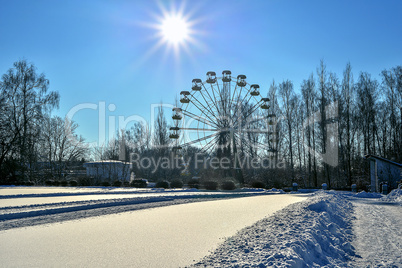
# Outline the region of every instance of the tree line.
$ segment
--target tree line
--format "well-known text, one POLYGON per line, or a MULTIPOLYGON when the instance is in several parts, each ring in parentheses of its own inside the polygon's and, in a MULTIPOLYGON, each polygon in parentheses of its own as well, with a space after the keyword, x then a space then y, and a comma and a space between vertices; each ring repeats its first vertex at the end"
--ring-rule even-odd
POLYGON ((354 184, 365 190, 369 183, 369 165, 364 156, 372 154, 398 162, 402 162, 402 66, 385 69, 380 73, 380 82, 366 72, 360 72, 358 76, 354 77, 350 63, 347 64, 341 77, 334 73, 327 70, 325 63, 321 61, 316 71, 302 81, 299 91, 294 90, 293 82, 287 80, 277 84, 273 82, 270 87, 269 95, 273 101, 272 111, 284 117, 278 125, 279 141, 277 150, 286 160, 288 164, 285 176, 306 187, 319 187, 322 183, 326 183, 333 188, 347 188, 354 184))
POLYGON ((44 74, 38 74, 36 67, 25 60, 19 60, 1 77, 0 86, 0 184, 18 184, 22 183, 43 184, 46 180, 63 178, 74 163, 82 160, 86 155, 89 149, 83 144, 84 139, 74 134, 78 124, 57 116, 51 116, 51 112, 59 106, 60 96, 58 92, 49 90, 49 81, 44 74))
MULTIPOLYGON (((267 144, 265 155, 269 155, 276 162, 282 159, 286 163, 285 167, 265 169, 261 170, 245 169, 241 171, 245 182, 260 181, 270 187, 283 187, 295 182, 304 187, 318 187, 325 182, 330 188, 345 189, 356 183, 361 189, 368 189, 369 181, 369 165, 364 156, 371 154, 386 158, 396 162, 402 162, 402 65, 381 71, 379 81, 366 72, 361 72, 355 77, 351 64, 347 62, 341 78, 335 73, 327 70, 326 64, 322 60, 316 69, 296 89, 292 81, 286 79, 280 83, 273 81, 269 88, 270 107, 265 114, 261 111, 261 115, 276 114, 274 134, 259 140, 254 137, 247 137, 254 142, 267 144), (269 148, 268 141, 274 139, 273 148, 269 148)), ((135 152, 145 156, 167 156, 171 150, 156 145, 169 145, 169 126, 161 108, 160 108, 153 133, 144 124, 138 123, 124 133, 120 133, 104 150, 103 159, 109 158, 114 151, 113 159, 117 159, 122 135, 127 143, 127 154, 135 152)), ((149 169, 135 170, 139 176, 151 179, 183 177, 179 170, 159 170, 155 173, 150 173, 149 169)), ((192 176, 202 176, 210 178, 222 177, 222 172, 209 169, 194 168, 194 163, 190 161, 187 176, 187 180, 192 176)), ((190 147, 183 151, 184 157, 191 158, 199 149, 190 147)), ((246 154, 254 154, 253 150, 248 150, 246 154)))
MULTIPOLYGON (((332 188, 345 189, 356 183, 362 190, 369 185, 369 166, 365 156, 369 154, 377 155, 398 162, 402 162, 402 65, 382 70, 379 81, 365 71, 354 76, 351 64, 347 63, 341 76, 327 70, 325 63, 321 61, 316 70, 303 80, 300 85, 294 85, 291 80, 285 80, 279 83, 273 81, 269 87, 270 108, 264 112, 260 111, 261 116, 275 115, 274 132, 261 139, 252 135, 246 138, 258 144, 267 144, 266 151, 245 149, 242 153, 269 157, 274 161, 284 160, 285 166, 257 170, 250 168, 239 169, 245 183, 256 181, 262 182, 268 187, 283 187, 295 182, 304 187, 318 187, 325 182, 332 188)), ((51 115, 51 111, 59 106, 60 97, 58 93, 48 90, 49 82, 43 74, 38 75, 34 66, 24 60, 17 62, 1 79, 0 118, 0 165, 1 183, 16 181, 33 181, 40 184, 47 177, 58 179, 65 177, 69 170, 80 161, 91 158, 95 160, 130 160, 130 155, 135 153, 142 158, 171 157, 173 144, 169 138, 169 122, 161 106, 156 117, 153 131, 145 123, 137 122, 129 129, 121 130, 105 145, 92 148, 85 146, 84 139, 74 134, 78 125, 66 119, 51 115)), ((193 158, 180 167, 156 169, 151 165, 147 168, 132 167, 136 176, 152 180, 171 180, 177 178, 188 180, 195 176, 210 178, 217 178, 228 175, 218 170, 200 167, 196 168, 193 158)), ((182 150, 183 159, 189 159, 201 150, 191 146, 182 150)))

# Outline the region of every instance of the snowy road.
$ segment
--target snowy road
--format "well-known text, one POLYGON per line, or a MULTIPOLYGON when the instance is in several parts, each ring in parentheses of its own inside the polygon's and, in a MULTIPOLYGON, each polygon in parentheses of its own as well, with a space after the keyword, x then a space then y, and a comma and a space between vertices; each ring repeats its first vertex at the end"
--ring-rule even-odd
POLYGON ((27 227, 0 231, 0 253, 1 265, 7 267, 56 267, 60 266, 77 267, 176 267, 188 265, 208 254, 209 251, 213 251, 227 237, 265 217, 270 215, 290 204, 306 199, 306 196, 294 195, 263 195, 257 196, 184 204, 94 217, 52 224, 27 227))
POLYGON ((351 265, 354 267, 402 267, 402 207, 395 203, 379 202, 378 199, 352 199, 355 209, 354 231, 356 238, 353 244, 356 249, 356 254, 362 258, 355 258, 351 265))
MULTIPOLYGON (((43 194, 38 194, 39 197, 16 197, 4 199, 0 200, 0 209, 12 206, 27 206, 49 204, 61 203, 66 202, 77 202, 88 201, 101 200, 120 199, 124 199, 142 197, 142 198, 149 197, 159 197, 180 196, 184 196, 189 195, 189 192, 184 191, 182 192, 171 192, 168 191, 164 192, 153 192, 149 193, 145 192, 138 192, 130 193, 132 192, 121 193, 117 192, 113 193, 99 193, 95 194, 89 193, 82 193, 78 194, 66 195, 68 193, 60 193, 60 196, 55 196, 43 194)), ((203 192, 191 192, 192 196, 200 195, 204 196, 209 195, 224 195, 224 192, 209 193, 203 192)))

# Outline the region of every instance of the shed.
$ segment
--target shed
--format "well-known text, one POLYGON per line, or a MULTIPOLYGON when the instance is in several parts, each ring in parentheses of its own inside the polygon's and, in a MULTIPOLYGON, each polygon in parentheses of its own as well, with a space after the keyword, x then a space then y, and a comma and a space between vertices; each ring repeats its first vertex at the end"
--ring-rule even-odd
POLYGON ((103 180, 111 182, 119 180, 120 181, 130 181, 130 164, 121 161, 111 160, 104 160, 102 161, 88 162, 83 165, 86 169, 86 174, 90 177, 94 177, 97 179, 103 180))
POLYGON ((390 190, 398 188, 398 184, 402 179, 402 164, 374 155, 366 155, 365 158, 369 160, 370 164, 370 174, 371 188, 371 192, 380 192, 381 190, 380 185, 384 183, 388 184, 390 190))

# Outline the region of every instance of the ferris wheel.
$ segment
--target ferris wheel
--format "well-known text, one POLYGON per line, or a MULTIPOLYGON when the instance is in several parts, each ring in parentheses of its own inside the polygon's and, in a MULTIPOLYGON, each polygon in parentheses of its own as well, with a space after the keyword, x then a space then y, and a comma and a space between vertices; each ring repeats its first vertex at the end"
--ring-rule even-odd
POLYGON ((182 150, 190 146, 195 147, 206 154, 232 158, 237 153, 254 156, 273 151, 275 138, 275 114, 269 114, 269 98, 261 97, 259 84, 248 84, 245 75, 238 75, 236 79, 232 78, 231 71, 224 70, 221 77, 217 77, 215 72, 207 72, 205 82, 198 78, 192 80, 191 91, 180 91, 180 106, 173 108, 173 125, 170 129, 171 132, 169 136, 174 142, 173 150, 180 154, 182 150))

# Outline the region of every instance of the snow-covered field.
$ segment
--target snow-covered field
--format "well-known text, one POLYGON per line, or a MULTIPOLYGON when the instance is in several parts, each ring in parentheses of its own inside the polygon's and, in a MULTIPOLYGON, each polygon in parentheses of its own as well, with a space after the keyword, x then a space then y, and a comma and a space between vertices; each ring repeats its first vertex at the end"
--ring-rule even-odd
POLYGON ((234 236, 227 240, 215 251, 193 266, 208 267, 402 267, 402 190, 395 190, 386 196, 379 194, 362 192, 357 194, 331 191, 319 191, 306 201, 293 204, 271 216, 264 219, 244 229, 234 236))
POLYGON ((245 189, 235 192, 213 192, 193 190, 173 190, 106 188, 0 187, 0 257, 2 265, 19 267, 24 266, 107 266, 156 267, 201 266, 218 267, 402 267, 402 190, 394 190, 388 196, 363 192, 357 194, 348 192, 320 191, 308 195, 288 194, 276 190, 268 191, 245 189), (92 256, 97 259, 94 263, 86 262, 92 256))
POLYGON ((314 266, 318 267, 329 266, 342 266, 351 259, 354 254, 354 249, 351 244, 352 240, 352 217, 350 212, 353 208, 352 204, 338 195, 321 192, 303 202, 293 204, 275 214, 271 217, 266 218, 243 230, 235 236, 229 239, 212 254, 202 260, 196 266, 206 266, 210 267, 223 266, 242 267, 246 266, 267 267, 301 267, 314 266))
POLYGON ((33 212, 31 216, 13 220, 5 219, 4 222, 13 223, 8 225, 6 230, 0 232, 0 258, 6 267, 24 267, 28 266, 45 267, 65 266, 72 267, 96 267, 100 266, 113 267, 178 267, 192 264, 194 259, 199 259, 208 254, 208 250, 213 250, 227 237, 235 235, 237 231, 252 224, 262 218, 268 216, 292 203, 304 200, 305 196, 277 194, 280 191, 257 191, 248 189, 237 192, 218 192, 186 191, 187 195, 180 195, 184 190, 155 192, 154 202, 146 197, 142 199, 134 199, 132 204, 120 203, 127 201, 106 200, 115 206, 79 210, 72 208, 68 213, 65 208, 59 213, 51 214, 51 208, 41 206, 44 214, 39 216, 33 212), (40 218, 61 219, 61 222, 33 226, 40 218), (22 221, 26 221, 25 228, 15 228, 22 221), (104 210, 118 212, 113 214, 99 212, 104 210), (143 209, 157 204, 156 209, 143 209), (76 217, 80 213, 87 214, 76 217), (87 217, 89 214, 97 217, 87 217), (140 205, 139 200, 145 202, 140 205), (193 202, 197 200, 206 202, 193 202))
POLYGON ((118 188, 108 187, 77 187, 73 188, 53 187, 0 187, 0 230, 70 220, 123 212, 179 204, 221 199, 250 196, 272 194, 278 194, 283 192, 276 190, 269 190, 243 189, 236 191, 226 192, 212 191, 202 191, 195 189, 169 189, 171 190, 156 189, 118 188), (31 193, 28 189, 32 189, 31 193))

